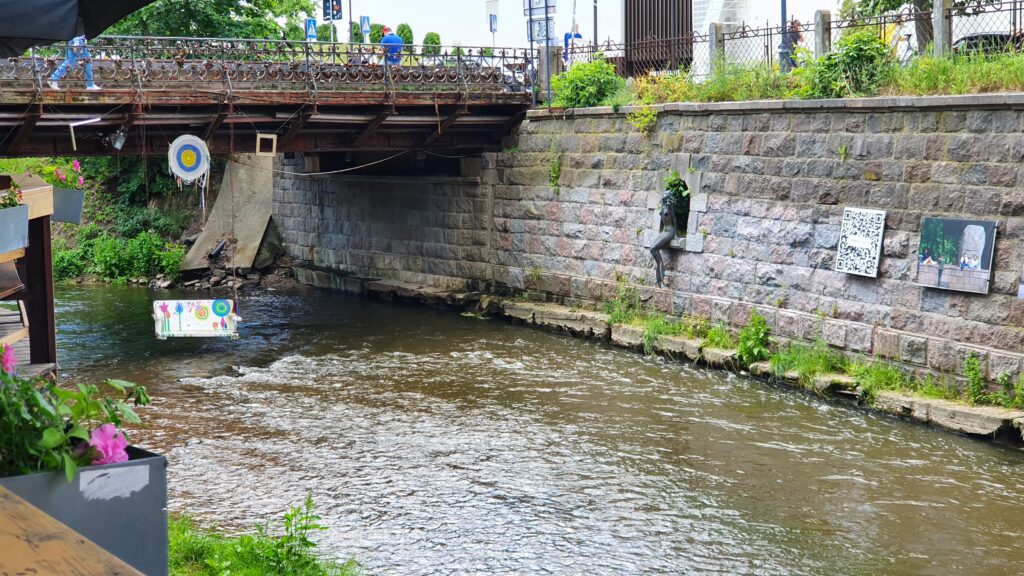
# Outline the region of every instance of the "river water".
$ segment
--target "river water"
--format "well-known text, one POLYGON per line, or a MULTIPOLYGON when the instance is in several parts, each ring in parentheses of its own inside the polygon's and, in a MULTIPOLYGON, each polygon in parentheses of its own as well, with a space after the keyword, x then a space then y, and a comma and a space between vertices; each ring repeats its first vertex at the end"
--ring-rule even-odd
POLYGON ((242 339, 156 341, 149 313, 153 293, 137 287, 67 288, 58 292, 58 339, 65 376, 70 380, 120 377, 148 385, 154 403, 143 415, 150 427, 136 432, 132 440, 168 455, 171 508, 230 531, 277 519, 310 491, 330 529, 317 537, 330 555, 358 558, 373 574, 1019 574, 1024 570, 1024 452, 964 438, 841 406, 744 377, 646 357, 600 344, 448 312, 383 304, 323 292, 267 293, 242 297, 242 339))

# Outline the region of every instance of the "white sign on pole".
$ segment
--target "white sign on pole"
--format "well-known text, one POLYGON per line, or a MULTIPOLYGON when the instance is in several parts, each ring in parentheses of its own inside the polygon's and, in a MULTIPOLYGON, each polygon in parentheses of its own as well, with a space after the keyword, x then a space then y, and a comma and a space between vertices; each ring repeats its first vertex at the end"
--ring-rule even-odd
POLYGON ((542 43, 554 37, 553 34, 553 20, 549 19, 541 19, 539 20, 530 20, 528 23, 528 40, 532 42, 538 42, 542 43))

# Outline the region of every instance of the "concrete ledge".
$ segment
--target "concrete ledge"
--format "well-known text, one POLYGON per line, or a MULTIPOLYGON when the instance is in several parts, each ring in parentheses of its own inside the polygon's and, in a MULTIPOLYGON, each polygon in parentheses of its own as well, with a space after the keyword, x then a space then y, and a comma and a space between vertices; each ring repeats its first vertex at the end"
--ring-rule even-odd
POLYGON ((820 393, 835 393, 839 391, 854 391, 859 387, 857 382, 852 376, 837 374, 823 374, 815 377, 812 382, 813 389, 820 393))
MULTIPOLYGON (((568 308, 559 305, 547 303, 518 303, 511 308, 513 317, 533 316, 528 322, 549 328, 566 331, 578 335, 593 338, 608 339, 610 332, 610 328, 607 315, 602 313, 568 308)), ((507 306, 506 311, 510 310, 507 306)))
POLYGON ((991 437, 1015 429, 1020 430, 1020 423, 1024 421, 1024 412, 988 406, 969 406, 939 399, 934 399, 894 392, 884 391, 877 395, 874 405, 876 409, 896 416, 907 417, 919 422, 926 423, 948 430, 965 434, 991 437))
MULTIPOLYGON (((647 107, 660 113, 690 115, 729 114, 746 114, 754 112, 774 112, 791 111, 796 112, 853 111, 892 111, 950 109, 963 110, 1024 108, 1024 93, 992 93, 986 94, 932 96, 912 96, 803 100, 767 100, 732 102, 698 103, 672 103, 647 107)), ((623 116, 643 106, 622 106, 616 114, 608 107, 574 109, 550 113, 546 110, 530 110, 527 116, 530 120, 539 121, 562 119, 572 117, 623 116)))
POLYGON ((641 348, 644 330, 640 327, 618 324, 612 326, 611 331, 611 342, 616 345, 628 348, 641 348))
POLYGON ((690 360, 695 361, 701 358, 701 351, 703 344, 703 340, 690 340, 682 337, 674 336, 661 336, 656 338, 653 347, 657 352, 673 356, 680 355, 684 356, 690 360))
POLYGON ((733 349, 726 349, 704 348, 701 352, 702 359, 709 365, 715 367, 729 367, 738 366, 737 350, 733 349))

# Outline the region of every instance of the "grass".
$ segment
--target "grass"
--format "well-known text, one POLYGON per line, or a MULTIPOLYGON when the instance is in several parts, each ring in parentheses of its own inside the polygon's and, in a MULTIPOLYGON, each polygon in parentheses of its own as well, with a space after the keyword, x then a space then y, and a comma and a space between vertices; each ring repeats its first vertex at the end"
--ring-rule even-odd
POLYGON ((708 324, 705 318, 697 316, 683 316, 677 320, 644 308, 639 291, 620 278, 617 287, 617 294, 615 299, 605 304, 605 311, 609 316, 609 323, 613 325, 619 324, 641 328, 643 332, 642 341, 644 352, 649 355, 654 354, 654 345, 660 336, 683 336, 689 339, 700 339, 708 334, 708 324))
POLYGON ((1024 54, 1015 53, 990 55, 975 53, 971 54, 960 54, 945 58, 922 56, 914 60, 904 67, 895 69, 887 84, 879 92, 888 95, 951 95, 1002 92, 1024 92, 1024 54))
POLYGON ((259 527, 255 533, 238 536, 226 536, 213 531, 201 529, 188 517, 174 516, 169 517, 170 570, 171 576, 263 576, 268 574, 298 576, 356 576, 363 573, 358 563, 353 560, 341 563, 322 558, 316 554, 317 546, 309 537, 312 532, 326 529, 319 523, 320 517, 315 513, 312 500, 308 496, 303 505, 294 507, 285 514, 283 527, 276 536, 265 526, 259 527))
POLYGON ((709 329, 704 339, 704 347, 716 349, 721 349, 730 350, 735 348, 736 344, 734 339, 722 324, 717 324, 709 329))
POLYGON ((796 371, 802 384, 809 385, 817 375, 837 373, 846 374, 849 366, 849 360, 839 352, 831 348, 822 339, 809 343, 795 342, 776 352, 770 359, 772 372, 778 376, 790 371, 796 371))
POLYGON ((869 361, 861 356, 850 363, 848 367, 849 374, 855 378, 860 386, 864 400, 870 403, 876 398, 879 391, 886 390, 891 390, 895 391, 911 389, 911 380, 903 369, 894 363, 882 361, 869 361))

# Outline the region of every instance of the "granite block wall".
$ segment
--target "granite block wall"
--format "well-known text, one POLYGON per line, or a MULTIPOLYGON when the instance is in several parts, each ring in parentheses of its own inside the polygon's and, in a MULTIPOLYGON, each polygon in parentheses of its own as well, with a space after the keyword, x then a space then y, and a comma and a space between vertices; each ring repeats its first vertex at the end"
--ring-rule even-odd
POLYGON ((961 359, 970 351, 981 357, 990 377, 1020 371, 1024 342, 1024 300, 1016 298, 1024 252, 1024 98, 997 96, 664 106, 655 132, 644 135, 629 124, 625 110, 593 109, 554 116, 532 111, 517 135, 502 143, 503 152, 483 155, 479 183, 420 184, 415 193, 339 182, 314 184, 315 191, 281 191, 274 210, 293 224, 282 226, 292 255, 320 266, 451 285, 469 281, 543 290, 572 301, 600 301, 614 297, 617 278, 639 284, 653 305, 667 312, 697 314, 737 326, 745 324, 752 307, 765 314, 779 335, 791 338, 823 338, 836 347, 898 359, 924 369, 957 373, 961 359), (997 220, 998 230, 988 296, 916 286, 918 236, 923 215, 997 220), (664 178, 672 168, 694 175, 703 211, 691 216, 690 240, 671 251, 665 288, 654 288, 653 261, 648 252, 664 178), (884 244, 877 279, 833 272, 844 206, 887 210, 884 244), (346 187, 346 202, 326 198, 346 187), (551 183, 553 164, 561 166, 557 187, 551 183), (421 204, 408 202, 422 195, 432 199, 421 204), (424 254, 424 242, 437 246, 424 254))

